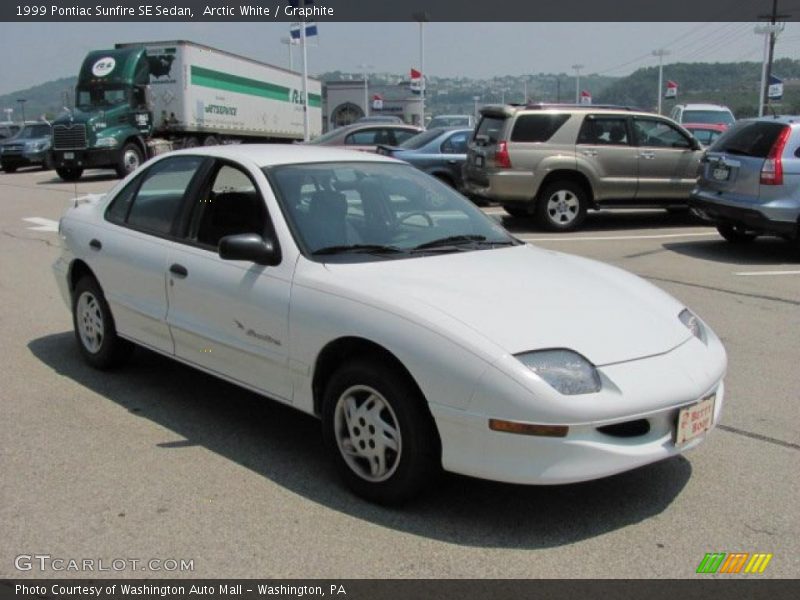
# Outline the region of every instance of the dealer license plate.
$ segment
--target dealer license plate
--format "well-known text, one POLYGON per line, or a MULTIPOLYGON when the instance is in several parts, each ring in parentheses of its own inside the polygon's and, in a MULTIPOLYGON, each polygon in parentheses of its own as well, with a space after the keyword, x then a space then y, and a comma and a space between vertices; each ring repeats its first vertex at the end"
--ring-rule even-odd
POLYGON ((718 167, 713 169, 712 173, 712 177, 716 180, 721 181, 725 181, 729 179, 730 173, 730 169, 726 167, 718 167))
POLYGON ((675 441, 676 445, 681 446, 700 436, 710 429, 713 423, 715 403, 715 395, 711 395, 697 403, 686 407, 679 411, 675 441))
POLYGON ((73 152, 65 152, 64 155, 63 154, 65 160, 72 160, 76 157, 75 156, 73 152))

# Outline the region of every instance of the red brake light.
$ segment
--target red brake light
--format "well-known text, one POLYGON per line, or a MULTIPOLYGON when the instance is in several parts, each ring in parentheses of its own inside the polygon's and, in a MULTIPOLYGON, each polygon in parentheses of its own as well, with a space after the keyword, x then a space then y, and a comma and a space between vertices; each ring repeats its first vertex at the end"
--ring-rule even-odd
POLYGON ((506 141, 501 141, 497 143, 497 147, 494 158, 495 162, 495 166, 498 168, 511 168, 511 163, 506 141))
POLYGON ((783 185, 782 155, 791 132, 790 126, 785 126, 780 133, 773 144, 766 158, 760 174, 760 183, 766 185, 783 185))

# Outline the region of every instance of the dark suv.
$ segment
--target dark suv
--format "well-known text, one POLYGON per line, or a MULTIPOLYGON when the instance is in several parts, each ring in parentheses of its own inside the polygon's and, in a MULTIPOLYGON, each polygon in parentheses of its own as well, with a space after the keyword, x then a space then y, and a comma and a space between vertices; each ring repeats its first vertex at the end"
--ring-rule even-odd
POLYGON ((589 208, 620 207, 686 207, 698 174, 701 146, 688 131, 666 117, 625 108, 584 105, 539 105, 517 106, 486 106, 469 146, 464 172, 466 194, 498 202, 513 216, 535 215, 542 226, 548 229, 565 231, 579 228, 589 208))

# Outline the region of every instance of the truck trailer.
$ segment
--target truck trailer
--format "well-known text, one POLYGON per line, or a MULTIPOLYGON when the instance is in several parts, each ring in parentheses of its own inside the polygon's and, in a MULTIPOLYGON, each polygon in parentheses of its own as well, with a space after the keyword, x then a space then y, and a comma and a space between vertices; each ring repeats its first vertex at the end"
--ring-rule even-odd
MULTIPOLYGON (((304 99, 301 74, 188 41, 117 43, 113 49, 91 51, 83 61, 75 91, 75 106, 53 122, 53 162, 60 178, 71 181, 79 179, 85 168, 113 168, 121 178, 133 171, 146 159, 169 148, 184 148, 225 143, 292 142, 304 139, 304 99)), ((309 137, 317 137, 322 130, 321 83, 318 79, 307 78, 309 137)))

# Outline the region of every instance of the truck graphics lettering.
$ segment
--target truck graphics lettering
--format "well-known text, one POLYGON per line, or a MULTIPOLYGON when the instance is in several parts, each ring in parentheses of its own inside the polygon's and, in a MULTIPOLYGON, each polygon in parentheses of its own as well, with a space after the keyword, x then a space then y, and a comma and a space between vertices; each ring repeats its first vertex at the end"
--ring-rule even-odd
POLYGON ((228 106, 212 104, 209 104, 204 106, 204 112, 207 114, 214 114, 236 116, 237 112, 237 108, 233 106, 228 106))

